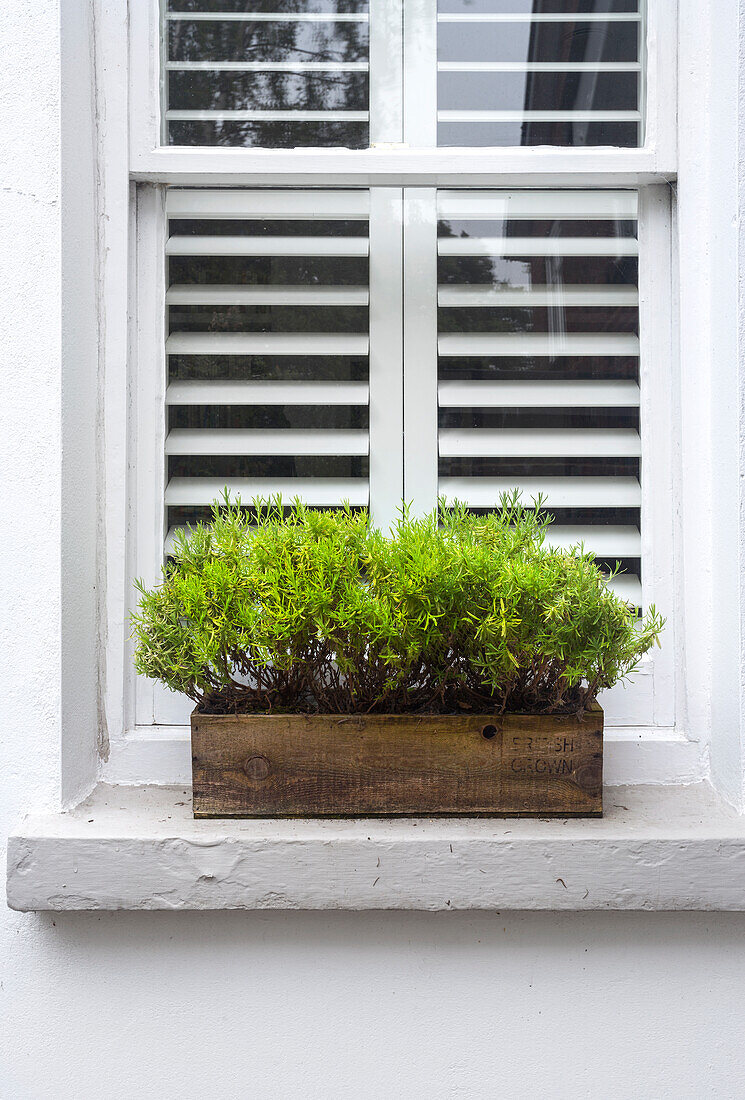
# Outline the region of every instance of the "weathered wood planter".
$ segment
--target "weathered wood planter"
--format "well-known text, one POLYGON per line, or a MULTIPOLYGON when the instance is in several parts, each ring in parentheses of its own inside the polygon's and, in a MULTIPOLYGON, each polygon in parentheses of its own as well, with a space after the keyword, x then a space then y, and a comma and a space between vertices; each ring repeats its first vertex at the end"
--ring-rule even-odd
POLYGON ((369 715, 282 715, 218 716, 193 713, 191 720, 193 767, 194 817, 253 816, 479 815, 602 816, 603 711, 597 705, 580 720, 573 716, 519 715, 369 715))

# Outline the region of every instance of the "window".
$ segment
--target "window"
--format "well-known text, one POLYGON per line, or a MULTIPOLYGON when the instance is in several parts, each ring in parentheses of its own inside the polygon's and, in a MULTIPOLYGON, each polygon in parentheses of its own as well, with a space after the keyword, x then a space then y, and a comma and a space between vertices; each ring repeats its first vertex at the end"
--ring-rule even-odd
POLYGON ((298 495, 314 507, 338 507, 346 500, 355 508, 369 505, 369 192, 226 192, 173 190, 166 195, 167 237, 167 431, 165 449, 168 467, 165 500, 168 527, 182 526, 210 517, 210 504, 228 484, 245 499, 282 495, 287 501, 298 495))
POLYGON ((370 127, 369 94, 369 17, 367 0, 279 0, 256 5, 227 0, 197 0, 191 4, 169 0, 164 15, 163 35, 166 60, 163 84, 166 145, 215 145, 268 147, 335 146, 361 148, 369 145, 370 127))
POLYGON ((275 0, 248 5, 238 0, 169 0, 162 16, 164 144, 280 148, 337 146, 364 149, 388 124, 404 128, 410 144, 451 146, 637 146, 643 143, 643 64, 645 29, 640 0, 561 0, 547 3, 519 0, 439 0, 439 4, 370 4, 366 0, 275 0), (379 46, 371 65, 371 34, 379 46), (414 95, 403 95, 404 81, 414 95))
POLYGON ((633 147, 643 144, 642 125, 644 22, 639 0, 598 0, 582 3, 515 3, 510 0, 439 0, 437 41, 438 73, 438 144, 474 146, 548 145, 633 147))
MULTIPOLYGON (((153 580, 176 528, 201 518, 226 483, 244 499, 279 492, 318 507, 369 506, 377 523, 389 523, 403 496, 423 511, 444 496, 487 511, 512 486, 545 496, 557 544, 585 543, 609 569, 618 560, 626 573, 612 583, 637 607, 655 602, 670 618, 666 648, 644 666, 632 687, 615 689, 604 701, 611 727, 674 726, 671 440, 664 427, 672 381, 672 196, 664 178, 674 174, 674 99, 670 92, 674 5, 649 0, 370 0, 170 0, 161 7, 132 6, 131 169, 136 187, 137 271, 133 510, 134 574, 153 580)), ((147 683, 138 683, 131 727, 177 727, 186 721, 190 705, 147 683)))
MULTIPOLYGON (((637 193, 633 191, 525 191, 439 191, 432 199, 432 232, 436 213, 438 432, 437 495, 466 502, 476 510, 490 510, 502 492, 518 485, 527 499, 542 493, 557 525, 550 537, 568 546, 583 540, 610 569, 621 559, 627 573, 615 583, 629 600, 641 604, 639 362, 637 193)), ((412 429, 423 422, 412 413, 412 429)))

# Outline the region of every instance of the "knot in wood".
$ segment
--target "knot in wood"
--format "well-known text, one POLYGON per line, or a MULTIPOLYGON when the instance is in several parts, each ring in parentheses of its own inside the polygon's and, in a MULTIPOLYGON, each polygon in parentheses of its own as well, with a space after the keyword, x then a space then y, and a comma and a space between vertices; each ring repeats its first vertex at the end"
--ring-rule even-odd
POLYGON ((254 755, 246 759, 243 766, 244 772, 249 779, 253 781, 260 782, 266 779, 270 773, 270 764, 267 758, 262 755, 254 755))
POLYGON ((591 763, 581 766, 576 772, 574 778, 576 785, 583 791, 589 794, 593 794, 599 791, 602 787, 602 766, 599 764, 591 763))

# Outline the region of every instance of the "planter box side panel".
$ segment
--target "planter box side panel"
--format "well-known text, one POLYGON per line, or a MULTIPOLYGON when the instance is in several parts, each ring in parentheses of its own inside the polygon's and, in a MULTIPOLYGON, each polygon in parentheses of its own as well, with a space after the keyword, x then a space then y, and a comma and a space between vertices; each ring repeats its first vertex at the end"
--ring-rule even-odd
POLYGON ((580 720, 573 716, 482 715, 408 716, 269 715, 231 716, 192 715, 194 816, 350 816, 458 814, 594 816, 602 815, 603 713, 597 706, 580 720))

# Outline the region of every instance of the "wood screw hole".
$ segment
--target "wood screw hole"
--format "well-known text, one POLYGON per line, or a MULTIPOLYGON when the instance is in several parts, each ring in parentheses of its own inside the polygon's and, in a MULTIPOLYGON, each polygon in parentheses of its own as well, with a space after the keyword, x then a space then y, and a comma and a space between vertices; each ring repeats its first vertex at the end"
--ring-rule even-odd
POLYGON ((483 727, 482 731, 482 735, 485 739, 490 740, 494 738, 497 734, 498 730, 496 726, 492 724, 488 724, 483 727))

